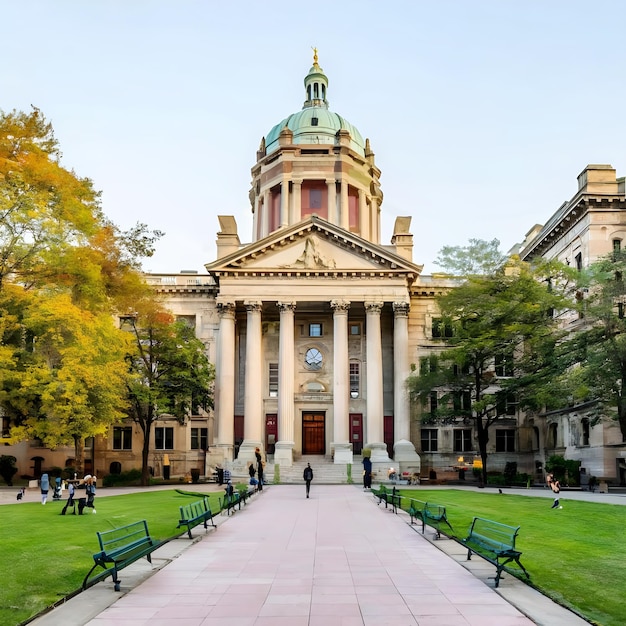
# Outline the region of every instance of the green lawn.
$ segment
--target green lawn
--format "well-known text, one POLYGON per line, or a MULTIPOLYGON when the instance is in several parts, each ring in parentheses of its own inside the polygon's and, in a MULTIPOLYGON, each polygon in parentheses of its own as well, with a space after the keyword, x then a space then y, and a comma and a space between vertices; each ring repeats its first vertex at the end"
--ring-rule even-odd
POLYGON ((210 497, 212 510, 219 511, 218 494, 183 495, 174 490, 165 490, 96 499, 96 515, 86 508, 83 516, 59 515, 64 503, 49 500, 45 507, 39 502, 25 502, 0 506, 0 543, 2 556, 0 560, 0 624, 10 626, 19 624, 78 589, 93 563, 92 555, 98 551, 96 532, 120 526, 143 519, 147 520, 151 535, 160 540, 180 535, 186 529, 176 529, 180 505, 189 503, 206 495, 210 497))
MULTIPOLYGON (((532 584, 561 603, 569 606, 592 622, 606 626, 623 625, 626 608, 623 586, 626 575, 626 507, 567 500, 567 493, 562 494, 563 509, 550 509, 552 499, 503 494, 448 490, 420 489, 401 493, 446 506, 448 517, 457 535, 463 537, 474 515, 521 527, 517 545, 523 553, 522 561, 530 574, 532 584)), ((0 564, 0 625, 15 626, 78 589, 93 563, 92 554, 98 550, 96 531, 117 527, 146 518, 152 536, 162 540, 181 534, 181 529, 177 530, 178 507, 206 494, 183 495, 172 489, 96 499, 97 515, 86 510, 84 516, 58 515, 64 503, 49 501, 46 507, 37 502, 26 502, 0 506, 0 545, 2 549, 0 564)), ((210 494, 213 510, 217 511, 219 494, 210 494)))
POLYGON ((623 583, 626 578, 626 506, 593 503, 567 500, 567 492, 561 493, 561 509, 551 509, 552 499, 496 493, 479 493, 460 490, 403 490, 402 494, 446 506, 447 515, 457 537, 465 537, 474 515, 515 526, 521 526, 516 545, 523 553, 521 561, 531 575, 531 584, 560 603, 569 607, 591 621, 604 626, 622 626, 625 622, 626 604, 623 583))

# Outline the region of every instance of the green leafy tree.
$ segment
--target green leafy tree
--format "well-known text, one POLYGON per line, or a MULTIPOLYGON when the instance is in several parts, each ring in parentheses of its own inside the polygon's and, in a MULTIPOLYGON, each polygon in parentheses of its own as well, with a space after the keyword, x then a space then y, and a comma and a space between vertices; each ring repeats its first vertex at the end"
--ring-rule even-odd
POLYGON ((534 268, 513 259, 504 267, 490 274, 478 274, 469 276, 457 286, 437 299, 443 325, 454 330, 442 339, 443 348, 440 353, 422 360, 419 372, 409 377, 407 384, 412 396, 425 405, 434 393, 438 394, 438 408, 430 413, 423 412, 422 423, 456 423, 459 419, 474 425, 482 464, 482 479, 486 483, 487 469, 487 448, 490 426, 507 414, 507 405, 514 404, 527 409, 543 407, 549 398, 553 380, 571 361, 561 349, 554 311, 566 305, 569 280, 567 268, 553 262, 534 268))
POLYGON ((597 400, 595 415, 596 421, 605 418, 617 420, 624 442, 626 439, 626 251, 616 251, 592 264, 580 276, 580 306, 581 322, 585 324, 585 329, 574 333, 568 343, 572 352, 577 354, 578 366, 570 371, 564 381, 573 399, 577 401, 597 400))
POLYGON ((507 259, 506 255, 499 250, 500 242, 497 238, 490 241, 478 239, 470 239, 467 246, 444 246, 439 253, 434 263, 448 273, 462 277, 484 274, 491 274, 503 266, 507 259))
POLYGON ((128 357, 130 376, 128 384, 129 414, 141 429, 143 438, 142 455, 142 485, 149 484, 149 458, 151 434, 155 421, 162 415, 172 415, 182 423, 200 407, 206 409, 213 404, 210 387, 214 379, 214 369, 207 359, 204 345, 195 335, 195 330, 186 323, 175 321, 172 315, 166 312, 153 302, 146 300, 139 307, 139 312, 123 317, 124 325, 134 336, 133 348, 128 357))

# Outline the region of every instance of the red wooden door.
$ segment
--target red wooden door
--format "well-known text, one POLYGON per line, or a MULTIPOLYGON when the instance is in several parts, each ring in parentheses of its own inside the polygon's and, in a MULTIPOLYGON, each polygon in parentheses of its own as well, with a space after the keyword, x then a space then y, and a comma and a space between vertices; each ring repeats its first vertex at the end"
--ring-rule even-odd
POLYGON ((276 414, 266 414, 265 445, 266 450, 267 454, 274 454, 275 450, 275 444, 278 439, 278 423, 276 414))
POLYGON ((321 412, 305 412, 302 416, 302 453, 305 455, 325 454, 325 413, 321 412))
POLYGON ((390 458, 393 458, 394 429, 394 423, 393 416, 384 416, 384 442, 387 447, 387 451, 390 458))
POLYGON ((362 414, 353 414, 355 413, 349 415, 350 423, 350 440, 352 444, 354 454, 361 455, 363 444, 363 418, 362 414))

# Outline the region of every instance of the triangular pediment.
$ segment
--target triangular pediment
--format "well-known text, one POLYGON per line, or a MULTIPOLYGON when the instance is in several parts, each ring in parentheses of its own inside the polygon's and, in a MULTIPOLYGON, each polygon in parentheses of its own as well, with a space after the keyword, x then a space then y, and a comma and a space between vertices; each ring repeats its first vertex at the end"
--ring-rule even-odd
POLYGON ((206 266, 208 272, 217 274, 258 273, 268 274, 321 273, 328 274, 339 273, 364 274, 383 272, 390 272, 418 276, 422 267, 412 263, 383 247, 367 241, 339 227, 314 216, 296 225, 277 231, 263 239, 243 247, 235 252, 206 266))

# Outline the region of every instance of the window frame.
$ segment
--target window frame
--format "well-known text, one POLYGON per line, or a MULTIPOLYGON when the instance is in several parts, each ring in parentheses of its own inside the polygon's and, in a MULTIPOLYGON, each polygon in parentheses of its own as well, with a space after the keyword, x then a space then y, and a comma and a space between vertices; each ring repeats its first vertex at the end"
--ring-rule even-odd
POLYGON ((156 426, 154 429, 154 450, 174 450, 174 428, 167 426, 156 426), (172 444, 168 447, 168 443, 172 444))
POLYGON ((112 449, 118 451, 132 451, 132 433, 133 429, 132 426, 113 426, 112 449), (116 442, 119 438, 119 444, 116 442))

